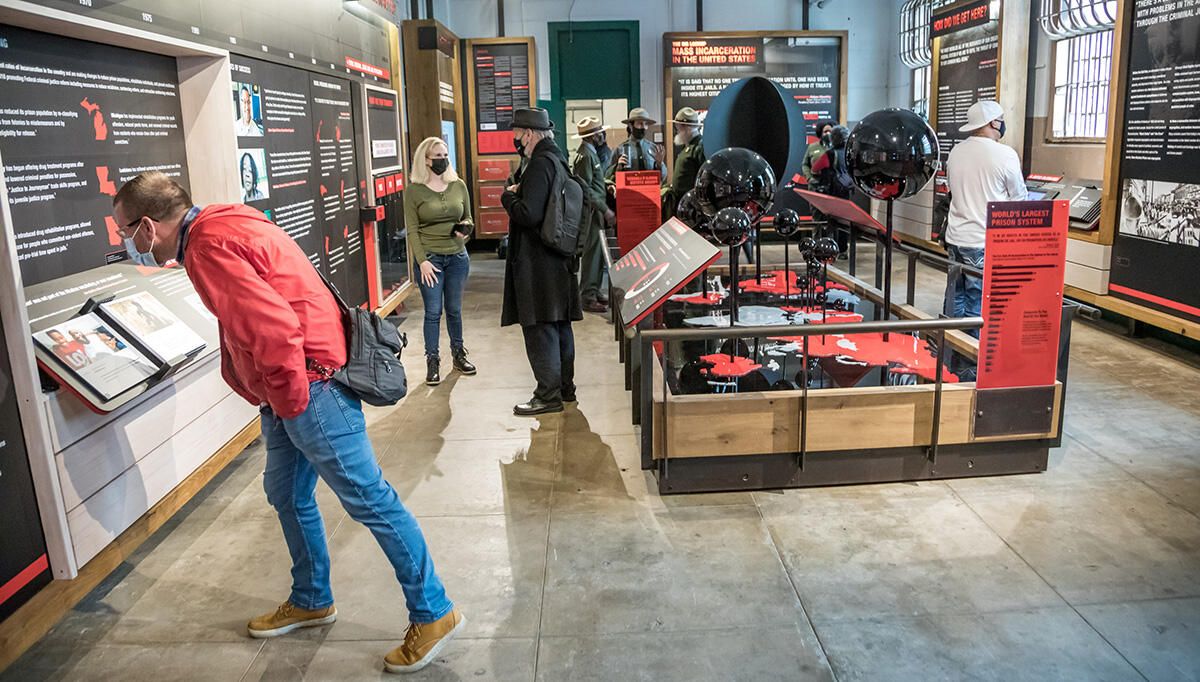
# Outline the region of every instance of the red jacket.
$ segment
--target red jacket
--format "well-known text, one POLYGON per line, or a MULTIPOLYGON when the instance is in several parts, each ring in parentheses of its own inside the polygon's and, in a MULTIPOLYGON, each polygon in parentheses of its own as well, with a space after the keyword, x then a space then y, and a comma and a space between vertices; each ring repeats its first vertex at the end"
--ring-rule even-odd
POLYGON ((233 390, 253 404, 267 403, 279 417, 290 418, 301 414, 309 404, 309 382, 321 377, 306 370, 306 357, 325 367, 340 368, 346 363, 347 344, 337 303, 300 247, 260 211, 241 205, 212 205, 203 209, 189 226, 184 242, 184 266, 203 303, 219 320, 223 377, 233 390))

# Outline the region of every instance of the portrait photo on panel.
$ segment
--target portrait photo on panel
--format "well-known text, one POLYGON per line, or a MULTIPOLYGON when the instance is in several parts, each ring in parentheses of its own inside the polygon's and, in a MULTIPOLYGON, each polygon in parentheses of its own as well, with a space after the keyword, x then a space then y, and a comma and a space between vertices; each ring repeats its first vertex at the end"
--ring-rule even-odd
POLYGON ((235 132, 238 137, 263 137, 261 101, 260 96, 260 89, 258 85, 234 82, 233 87, 233 94, 235 106, 235 132))
POLYGON ((264 149, 259 148, 243 149, 238 151, 238 166, 243 204, 268 198, 269 194, 267 172, 264 149))

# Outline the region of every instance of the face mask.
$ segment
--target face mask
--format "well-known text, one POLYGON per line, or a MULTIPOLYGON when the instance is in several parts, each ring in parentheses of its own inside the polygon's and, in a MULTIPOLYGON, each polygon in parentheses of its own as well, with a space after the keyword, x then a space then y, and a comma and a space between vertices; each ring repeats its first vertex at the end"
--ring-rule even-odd
POLYGON ((524 156, 525 151, 526 147, 525 143, 519 139, 514 137, 513 144, 514 148, 518 154, 524 156))
POLYGON ((1006 130, 1006 124, 1004 120, 1000 121, 999 135, 1002 139, 1004 137, 1006 130))
POLYGON ((448 158, 436 158, 431 161, 431 171, 436 175, 441 176, 448 168, 448 158))
POLYGON ((606 135, 603 133, 592 135, 591 142, 594 148, 599 152, 601 149, 606 147, 606 135))
POLYGON ((827 132, 821 136, 821 142, 824 146, 828 147, 832 145, 832 138, 831 133, 827 132))
POLYGON ((632 138, 636 140, 640 140, 645 137, 646 131, 644 128, 635 128, 637 127, 631 129, 631 134, 632 138))
MULTIPOLYGON (((135 265, 139 265, 147 267, 160 267, 152 253, 153 242, 151 245, 151 250, 145 253, 139 252, 136 245, 132 237, 124 239, 124 244, 128 257, 135 265)), ((140 230, 140 226, 136 229, 140 230)))

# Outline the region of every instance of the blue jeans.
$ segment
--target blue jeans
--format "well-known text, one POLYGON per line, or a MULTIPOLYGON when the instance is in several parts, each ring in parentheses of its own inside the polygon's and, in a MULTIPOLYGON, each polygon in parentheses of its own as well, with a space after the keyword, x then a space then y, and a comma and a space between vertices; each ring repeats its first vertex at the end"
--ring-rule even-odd
MULTIPOLYGON (((959 318, 979 316, 981 311, 982 289, 982 282, 979 278, 962 274, 954 284, 954 294, 953 317, 959 318)), ((947 250, 950 260, 973 267, 983 269, 985 249, 981 247, 962 247, 947 243, 947 250)), ((978 329, 967 332, 978 338, 978 329)))
POLYGON ((360 401, 348 389, 333 381, 311 382, 309 406, 296 418, 281 419, 267 407, 261 408, 261 423, 267 446, 264 486, 269 503, 276 509, 292 561, 292 586, 289 601, 298 608, 312 610, 326 608, 333 603, 330 575, 330 561, 323 521, 314 494, 318 475, 335 493, 351 517, 371 530, 394 569, 404 593, 411 622, 420 624, 436 621, 450 612, 453 607, 435 570, 420 528, 390 484, 383 477, 367 435, 360 401))
POLYGON ((416 273, 424 305, 424 325, 423 329, 426 355, 438 356, 439 352, 440 321, 444 309, 446 320, 446 325, 451 347, 456 350, 463 348, 462 313, 462 298, 470 267, 470 258, 466 251, 456 254, 427 254, 427 259, 441 271, 436 273, 437 281, 433 286, 428 287, 421 281, 419 269, 416 273))

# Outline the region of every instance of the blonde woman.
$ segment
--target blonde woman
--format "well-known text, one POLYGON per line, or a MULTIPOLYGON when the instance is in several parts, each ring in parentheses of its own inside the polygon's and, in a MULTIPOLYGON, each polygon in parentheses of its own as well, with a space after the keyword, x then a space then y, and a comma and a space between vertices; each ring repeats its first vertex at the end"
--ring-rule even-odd
POLYGON ((470 266, 465 244, 473 229, 466 186, 450 165, 447 146, 441 138, 429 137, 421 142, 415 150, 410 173, 410 182, 404 193, 405 223, 412 252, 418 271, 418 282, 424 304, 424 339, 427 362, 427 385, 434 386, 440 383, 439 337, 441 317, 444 309, 454 368, 464 375, 473 375, 477 370, 467 359, 462 330, 462 298, 470 266))

